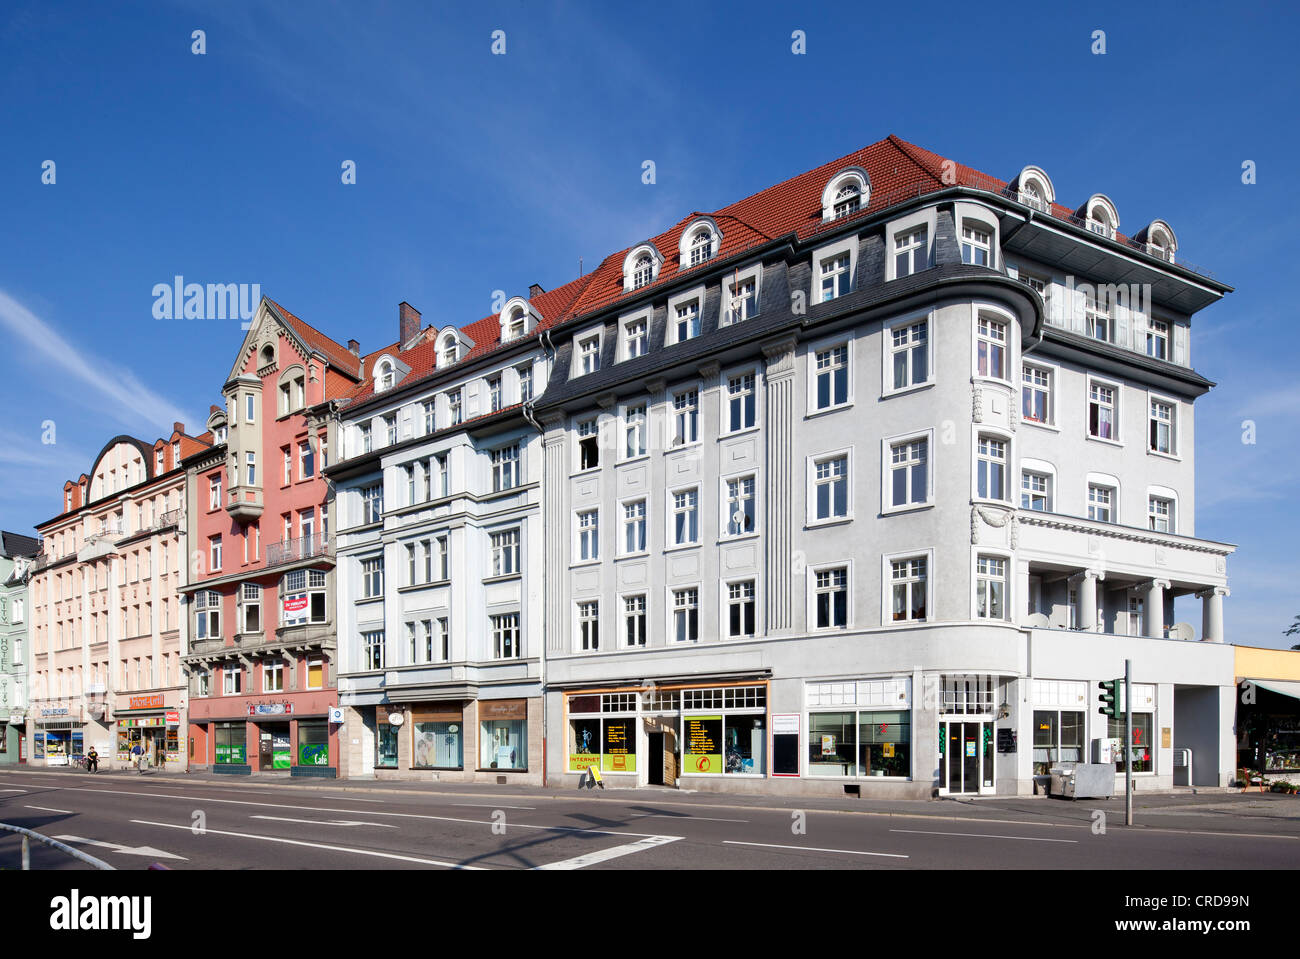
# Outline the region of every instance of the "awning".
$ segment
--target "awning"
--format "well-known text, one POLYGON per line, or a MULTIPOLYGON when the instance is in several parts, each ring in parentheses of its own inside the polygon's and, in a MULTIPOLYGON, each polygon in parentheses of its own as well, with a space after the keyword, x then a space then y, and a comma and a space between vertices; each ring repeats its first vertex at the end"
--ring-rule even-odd
POLYGON ((1260 688, 1289 697, 1300 699, 1300 681, 1247 679, 1242 682, 1248 682, 1260 688))

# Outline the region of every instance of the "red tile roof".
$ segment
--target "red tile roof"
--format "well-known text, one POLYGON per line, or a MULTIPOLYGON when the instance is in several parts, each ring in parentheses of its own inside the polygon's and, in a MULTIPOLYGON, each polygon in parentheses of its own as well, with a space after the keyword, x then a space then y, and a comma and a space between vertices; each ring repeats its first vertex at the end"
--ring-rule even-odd
POLYGON ((268 301, 302 340, 311 348, 319 351, 328 359, 331 365, 339 369, 355 380, 361 378, 360 359, 346 348, 297 317, 275 301, 268 299, 268 301))

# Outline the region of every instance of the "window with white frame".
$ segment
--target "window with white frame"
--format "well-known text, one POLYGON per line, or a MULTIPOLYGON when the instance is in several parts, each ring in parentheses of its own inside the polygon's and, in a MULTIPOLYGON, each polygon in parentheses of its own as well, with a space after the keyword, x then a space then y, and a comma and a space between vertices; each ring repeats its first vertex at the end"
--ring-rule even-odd
POLYGON ((977 321, 976 352, 976 371, 978 376, 999 379, 1007 379, 1007 323, 1001 320, 981 313, 977 321))
POLYGON ((441 617, 436 619, 437 629, 437 644, 438 660, 442 662, 450 661, 451 641, 448 617, 441 617))
POLYGON ((849 390, 848 349, 847 345, 840 345, 815 352, 815 377, 816 389, 815 402, 817 410, 825 410, 848 403, 849 390))
POLYGON ((447 394, 449 414, 449 425, 453 426, 458 425, 462 422, 462 391, 458 389, 451 391, 447 394))
POLYGON ((260 585, 251 583, 242 583, 240 592, 242 604, 243 622, 243 633, 256 633, 262 631, 261 608, 262 589, 260 585))
POLYGON ((315 465, 314 456, 311 445, 309 441, 300 441, 298 445, 299 477, 301 479, 312 478, 315 474, 315 465))
POLYGON ((848 574, 847 567, 838 567, 816 571, 814 583, 815 623, 817 629, 846 628, 848 620, 848 574))
POLYGON ((1174 503, 1172 499, 1155 495, 1149 495, 1148 502, 1149 528, 1153 531, 1171 533, 1175 531, 1174 518, 1174 503))
POLYGON ((728 310, 727 323, 736 323, 745 321, 757 314, 757 288, 756 281, 752 278, 729 284, 728 289, 728 310))
POLYGON ((1169 349, 1170 335, 1169 322, 1152 319, 1147 323, 1145 351, 1148 356, 1162 360, 1168 360, 1171 354, 1169 349))
POLYGON ((219 535, 210 538, 209 563, 209 571, 213 572, 222 570, 222 537, 219 535))
POLYGON ((502 387, 501 378, 499 375, 486 378, 489 397, 489 412, 496 412, 502 410, 502 387))
POLYGON ((992 266, 992 231, 981 224, 963 222, 962 229, 961 250, 963 263, 982 266, 992 266))
POLYGON ((386 444, 390 446, 397 442, 397 419, 396 414, 385 415, 383 419, 385 427, 386 444))
POLYGON ((374 598, 383 596, 384 588, 384 562, 381 556, 361 560, 362 582, 362 598, 374 598))
POLYGON ((699 588, 673 589, 673 637, 676 642, 696 641, 698 637, 699 621, 699 588))
POLYGON ((861 190, 856 183, 849 183, 839 189, 836 194, 832 210, 832 219, 839 219, 857 212, 860 208, 861 202, 861 190))
POLYGON ((675 322, 676 342, 683 342, 700 336, 700 306, 698 298, 686 302, 677 304, 675 308, 675 322))
POLYGON ((1149 449, 1154 452, 1170 455, 1176 454, 1175 433, 1175 407, 1173 403, 1151 398, 1149 417, 1149 449))
POLYGON ((697 390, 691 389, 673 395, 674 437, 674 445, 684 445, 698 442, 699 403, 697 390))
POLYGON ((632 272, 632 288, 636 289, 647 285, 653 280, 654 264, 652 257, 648 254, 642 254, 635 261, 632 272))
POLYGON ((239 695, 242 691, 242 668, 232 663, 228 663, 222 667, 223 677, 223 689, 224 695, 239 695))
POLYGON ((648 322, 644 317, 628 321, 624 326, 624 354, 627 359, 633 359, 648 354, 648 322))
POLYGON ((385 634, 383 630, 362 632, 363 669, 379 670, 384 668, 384 656, 385 634))
POLYGON ((997 556, 979 555, 976 560, 975 591, 976 618, 1002 620, 1006 619, 1007 559, 997 556))
POLYGON ((447 497, 450 493, 449 454, 443 454, 436 455, 433 462, 436 466, 438 478, 439 497, 447 497))
POLYGON ((1114 337, 1113 323, 1110 311, 1109 291, 1104 287, 1084 287, 1086 332, 1088 336, 1105 342, 1112 342, 1114 337))
POLYGON ((755 490, 755 477, 753 475, 727 480, 726 522, 725 527, 728 536, 739 536, 754 532, 756 519, 755 490))
POLYGON ((890 564, 891 613, 893 622, 925 622, 927 614, 928 559, 925 555, 894 560, 890 564))
POLYGON ((624 459, 630 459, 645 455, 647 451, 647 408, 643 403, 626 407, 624 418, 624 459))
POLYGON ((524 335, 526 327, 526 321, 524 309, 520 307, 516 307, 512 312, 510 316, 505 339, 512 340, 524 335))
POLYGON ((754 427, 756 420, 756 404, 755 375, 750 373, 729 377, 727 383, 727 432, 736 432, 754 427))
POLYGON ((288 486, 292 480, 292 456, 289 446, 282 447, 283 471, 283 480, 282 485, 288 486))
POLYGON ((699 542, 698 509, 698 489, 688 489, 671 493, 673 501, 673 545, 695 544, 699 542))
POLYGON ((580 648, 585 651, 599 650, 599 601, 585 601, 578 603, 578 631, 580 648))
POLYGON ((196 638, 202 640, 218 639, 222 636, 221 627, 221 595, 215 591, 207 590, 201 590, 195 593, 194 604, 196 615, 196 638))
POLYGON ((493 638, 493 659, 511 659, 521 657, 522 653, 520 634, 519 613, 514 613, 491 616, 491 623, 493 638))
POLYGON ((434 538, 436 549, 438 581, 446 581, 450 579, 450 542, 449 535, 443 534, 434 538))
POLYGON ((577 515, 578 543, 578 557, 580 561, 591 561, 599 558, 599 510, 580 511, 577 515))
POLYGON ((533 398, 533 371, 531 366, 525 365, 516 369, 519 394, 519 401, 522 403, 530 402, 533 398))
POLYGON ((1095 521, 1111 523, 1115 522, 1114 500, 1115 494, 1114 488, 1091 482, 1088 486, 1088 518, 1095 521))
POLYGON ((746 638, 755 636, 756 626, 755 583, 752 579, 727 584, 728 638, 746 638))
POLYGON ((901 278, 928 269, 927 237, 929 228, 923 226, 897 234, 894 239, 894 254, 895 278, 901 278))
POLYGON ((520 570, 520 532, 517 528, 494 533, 490 536, 492 559, 492 576, 508 576, 518 574, 520 570))
POLYGON ((624 510, 623 525, 624 530, 623 549, 625 555, 644 552, 647 548, 647 502, 644 498, 623 503, 624 510))
POLYGON ((929 360, 928 319, 916 322, 901 324, 890 329, 889 361, 892 374, 892 390, 902 390, 929 382, 929 360))
POLYGON ((254 394, 245 394, 246 416, 246 422, 251 423, 255 422, 255 414, 256 404, 254 394))
POLYGON ((263 663, 262 692, 282 692, 284 688, 284 664, 283 660, 274 659, 263 663))
POLYGON ((246 452, 246 470, 247 484, 250 486, 256 486, 257 482, 256 477, 256 454, 253 452, 246 452))
POLYGON ((1051 420, 1052 370, 1028 364, 1022 364, 1022 418, 1027 421, 1042 424, 1049 424, 1051 420))
POLYGON ((691 240, 688 253, 689 265, 693 267, 705 262, 713 256, 713 234, 706 228, 699 230, 691 240))
POLYGON ((373 447, 372 438, 372 429, 371 424, 367 423, 358 425, 359 448, 362 454, 371 452, 373 447))
POLYGON ((844 295, 850 292, 850 254, 846 252, 820 260, 819 266, 820 288, 820 301, 825 302, 844 295))
POLYGON ((367 524, 379 522, 382 518, 383 508, 382 484, 375 484, 361 489, 360 493, 362 513, 360 522, 367 524))
POLYGON ((1145 635, 1145 614, 1144 601, 1142 597, 1130 592, 1128 598, 1127 621, 1127 634, 1134 636, 1145 635))
POLYGON ((492 451, 491 456, 493 483, 493 488, 496 493, 514 488, 520 484, 519 455, 519 447, 517 443, 503 448, 492 451))
POLYGON ((222 505, 222 478, 219 473, 210 477, 209 481, 210 501, 209 510, 215 510, 220 509, 222 505))
POLYGON ((976 481, 976 496, 981 499, 1004 500, 1009 498, 1006 480, 1007 472, 1007 442, 1001 438, 980 434, 977 442, 976 481))
POLYGON ((1046 473, 1026 469, 1022 471, 1021 496, 1021 508, 1030 510, 1050 512, 1052 508, 1052 477, 1046 473))
POLYGON ((578 465, 579 470, 596 469, 600 464, 600 447, 598 419, 594 417, 577 423, 578 465))
POLYGON ((600 367, 600 336, 597 334, 579 341, 579 375, 587 375, 598 371, 600 367))
POLYGON ((889 505, 896 508, 927 503, 929 498, 928 473, 928 437, 920 437, 890 444, 890 492, 889 505))
POLYGON ((1091 437, 1110 440, 1117 440, 1117 391, 1115 387, 1094 382, 1089 382, 1088 431, 1091 437))
POLYGON ((849 508, 849 459, 847 453, 814 461, 814 486, 815 520, 826 520, 844 518, 848 516, 849 508))
POLYGON ((624 629, 625 645, 629 647, 642 646, 646 645, 647 628, 646 623, 646 596, 642 594, 624 597, 624 629))

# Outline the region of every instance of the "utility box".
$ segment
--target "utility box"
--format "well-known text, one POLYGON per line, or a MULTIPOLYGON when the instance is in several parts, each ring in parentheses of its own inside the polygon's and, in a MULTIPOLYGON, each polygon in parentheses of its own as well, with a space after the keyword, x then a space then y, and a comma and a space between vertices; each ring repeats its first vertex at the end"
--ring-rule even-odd
POLYGON ((1081 763, 1070 767, 1059 767, 1051 769, 1051 782, 1050 795, 1071 799, 1086 798, 1111 798, 1115 791, 1115 768, 1113 764, 1093 763, 1085 764, 1081 763))

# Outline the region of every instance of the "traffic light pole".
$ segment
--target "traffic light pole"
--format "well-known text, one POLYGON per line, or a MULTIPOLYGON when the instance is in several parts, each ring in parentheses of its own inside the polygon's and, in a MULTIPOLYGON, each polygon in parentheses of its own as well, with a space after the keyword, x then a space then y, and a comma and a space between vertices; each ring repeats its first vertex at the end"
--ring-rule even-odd
POLYGON ((1126 660, 1125 665, 1125 760, 1126 826, 1133 826, 1133 793, 1132 770, 1133 728, 1132 716, 1131 667, 1131 660, 1126 660))

